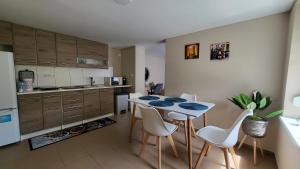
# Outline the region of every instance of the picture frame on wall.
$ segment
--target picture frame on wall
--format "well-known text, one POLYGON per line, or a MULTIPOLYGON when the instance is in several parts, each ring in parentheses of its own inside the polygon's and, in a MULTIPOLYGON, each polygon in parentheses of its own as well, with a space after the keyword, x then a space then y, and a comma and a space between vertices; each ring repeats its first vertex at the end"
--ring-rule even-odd
POLYGON ((199 58, 200 48, 200 43, 192 43, 194 44, 189 44, 185 45, 185 59, 197 59, 199 58))
POLYGON ((210 45, 210 60, 222 60, 229 59, 230 51, 230 43, 228 42, 222 42, 220 43, 215 43, 210 45))

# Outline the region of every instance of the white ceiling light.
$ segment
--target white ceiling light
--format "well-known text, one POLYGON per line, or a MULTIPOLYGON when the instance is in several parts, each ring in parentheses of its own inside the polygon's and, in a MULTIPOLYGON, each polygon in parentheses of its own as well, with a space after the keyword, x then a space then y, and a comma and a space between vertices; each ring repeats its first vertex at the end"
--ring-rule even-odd
POLYGON ((134 0, 114 0, 117 4, 122 5, 127 5, 133 1, 134 0))

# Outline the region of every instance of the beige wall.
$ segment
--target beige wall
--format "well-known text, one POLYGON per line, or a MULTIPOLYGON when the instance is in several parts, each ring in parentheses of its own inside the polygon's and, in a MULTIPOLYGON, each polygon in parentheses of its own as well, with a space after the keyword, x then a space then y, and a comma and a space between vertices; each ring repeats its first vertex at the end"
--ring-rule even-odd
POLYGON ((300 96, 300 4, 298 3, 299 4, 295 5, 292 11, 290 19, 289 39, 288 41, 286 67, 286 81, 284 99, 284 115, 292 117, 296 117, 300 116, 300 108, 293 105, 293 97, 298 96, 300 96))
POLYGON ((145 47, 140 45, 135 45, 135 92, 139 92, 144 94, 145 90, 145 47))
POLYGON ((121 58, 121 49, 113 48, 110 47, 109 50, 109 67, 113 67, 113 75, 116 76, 122 76, 121 58))
MULTIPOLYGON (((255 89, 261 90, 265 94, 273 97, 273 103, 269 110, 273 110, 281 107, 282 103, 283 72, 284 66, 283 62, 286 55, 286 44, 289 14, 285 13, 230 25, 208 30, 168 39, 166 42, 166 95, 179 95, 183 92, 193 93, 197 94, 199 100, 216 103, 216 105, 208 114, 208 118, 209 124, 216 125, 223 127, 230 127, 241 111, 226 99, 242 92, 248 93, 255 89), (226 42, 230 42, 230 59, 221 61, 210 61, 210 55, 209 44, 219 42, 226 42), (200 42, 200 58, 195 60, 184 60, 184 45, 195 42, 200 42)), ((276 120, 271 123, 267 137, 264 140, 264 147, 269 150, 274 151, 277 125, 276 120)), ((200 128, 200 119, 194 124, 200 128)))
MULTIPOLYGON (((295 107, 292 103, 293 96, 300 96, 300 78, 299 74, 300 70, 300 13, 300 5, 299 1, 293 8, 290 18, 289 33, 287 47, 287 52, 285 74, 286 82, 284 90, 284 115, 286 116, 295 117, 300 116, 300 108, 295 107)), ((294 139, 289 132, 284 124, 285 123, 280 123, 278 130, 278 140, 275 154, 278 166, 279 169, 292 169, 299 168, 300 164, 299 160, 300 152, 299 146, 296 144, 294 139)))

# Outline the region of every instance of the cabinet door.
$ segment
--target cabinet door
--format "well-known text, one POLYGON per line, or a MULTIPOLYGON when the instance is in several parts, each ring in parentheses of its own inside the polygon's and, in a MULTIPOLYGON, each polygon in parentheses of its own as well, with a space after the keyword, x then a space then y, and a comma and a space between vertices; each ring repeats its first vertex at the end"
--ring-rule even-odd
POLYGON ((37 51, 38 61, 38 65, 43 66, 56 66, 56 57, 55 38, 55 33, 39 30, 38 29, 36 34, 37 42, 37 51))
POLYGON ((101 113, 102 115, 110 113, 114 113, 114 90, 113 88, 109 88, 107 89, 100 89, 100 105, 101 113))
POLYGON ((84 93, 84 119, 87 119, 99 116, 101 115, 100 112, 100 105, 99 90, 97 89, 95 90, 85 90, 84 93))
POLYGON ((12 35, 12 24, 7 22, 0 21, 0 44, 7 45, 11 45, 13 44, 12 35))
POLYGON ((57 66, 66 67, 76 67, 77 59, 77 54, 76 39, 73 37, 65 35, 60 34, 56 34, 56 41, 57 59, 57 66))
POLYGON ((42 102, 42 95, 40 94, 29 94, 27 95, 22 95, 18 96, 18 103, 20 122, 21 134, 26 134, 41 130, 43 129, 43 121, 42 102))
POLYGON ((81 39, 77 38, 77 43, 78 57, 91 58, 95 58, 99 57, 97 55, 97 49, 96 42, 91 41, 89 40, 81 39))
POLYGON ((62 97, 63 103, 63 124, 67 124, 80 121, 83 120, 83 92, 81 91, 71 91, 69 92, 63 92, 63 99, 62 97))
POLYGON ((47 93, 43 94, 43 107, 44 125, 44 129, 46 129, 59 126, 62 125, 62 108, 61 93, 47 93))
POLYGON ((14 48, 15 64, 18 65, 37 65, 36 42, 36 30, 33 28, 28 27, 19 25, 13 25, 14 48))

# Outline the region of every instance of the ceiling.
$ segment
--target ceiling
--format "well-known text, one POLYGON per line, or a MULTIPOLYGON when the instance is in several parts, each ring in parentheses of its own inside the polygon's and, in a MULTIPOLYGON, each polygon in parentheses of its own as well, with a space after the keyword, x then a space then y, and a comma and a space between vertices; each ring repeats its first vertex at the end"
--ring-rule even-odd
POLYGON ((124 6, 116 3, 112 0, 0 0, 0 20, 4 20, 43 29, 108 43, 112 46, 117 47, 123 47, 138 44, 144 44, 161 41, 168 38, 202 30, 265 16, 283 12, 290 10, 295 0, 134 0, 129 4, 124 6))

